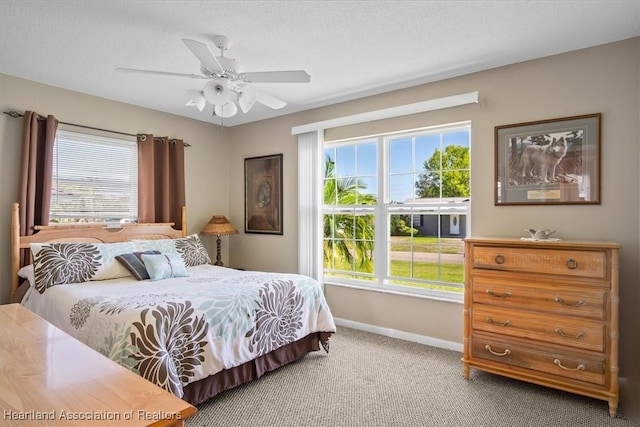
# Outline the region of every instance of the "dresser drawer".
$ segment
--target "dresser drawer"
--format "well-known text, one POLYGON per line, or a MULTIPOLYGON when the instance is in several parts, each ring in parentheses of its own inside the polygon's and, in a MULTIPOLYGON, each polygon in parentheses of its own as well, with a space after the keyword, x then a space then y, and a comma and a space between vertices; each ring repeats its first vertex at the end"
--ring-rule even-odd
POLYGON ((511 271, 573 276, 602 279, 606 279, 607 263, 606 251, 565 250, 557 249, 545 249, 510 247, 476 246, 473 250, 471 263, 473 268, 486 269, 495 269, 511 271))
POLYGON ((558 286, 553 283, 529 283, 526 277, 521 277, 517 280, 502 277, 498 274, 485 274, 471 277, 472 302, 508 308, 521 309, 538 311, 561 315, 576 316, 604 320, 605 318, 608 290, 577 285, 573 287, 569 286, 558 286))
POLYGON ((603 352, 605 348, 605 326, 604 322, 564 316, 550 315, 491 307, 480 305, 476 305, 473 310, 472 319, 472 328, 475 330, 540 341, 593 351, 603 352))
POLYGON ((600 386, 605 385, 605 360, 604 356, 593 355, 584 353, 574 352, 564 349, 558 350, 554 348, 531 344, 526 344, 521 341, 498 338, 488 335, 473 333, 471 351, 474 358, 488 360, 501 363, 507 366, 523 368, 568 379, 596 384, 600 386))

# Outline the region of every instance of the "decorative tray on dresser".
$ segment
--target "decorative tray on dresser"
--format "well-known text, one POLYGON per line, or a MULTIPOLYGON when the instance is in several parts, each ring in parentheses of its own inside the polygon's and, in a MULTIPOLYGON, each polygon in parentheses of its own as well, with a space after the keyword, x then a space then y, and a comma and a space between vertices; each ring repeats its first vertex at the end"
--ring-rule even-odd
POLYGON ((463 374, 466 380, 472 368, 608 401, 610 416, 616 416, 618 401, 618 370, 619 244, 611 242, 541 241, 499 238, 466 238, 465 243, 465 277, 463 374))

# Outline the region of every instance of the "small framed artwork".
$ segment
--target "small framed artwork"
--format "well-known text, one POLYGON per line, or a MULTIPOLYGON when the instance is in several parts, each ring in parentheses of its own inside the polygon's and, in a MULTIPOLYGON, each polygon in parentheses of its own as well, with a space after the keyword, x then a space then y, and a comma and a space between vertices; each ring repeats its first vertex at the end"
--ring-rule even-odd
POLYGON ((283 204, 283 191, 282 172, 283 154, 246 158, 244 166, 245 176, 245 233, 274 234, 283 235, 283 220, 282 216, 283 204))
POLYGON ((600 113, 560 118, 495 127, 495 205, 542 205, 565 204, 600 204, 600 113))

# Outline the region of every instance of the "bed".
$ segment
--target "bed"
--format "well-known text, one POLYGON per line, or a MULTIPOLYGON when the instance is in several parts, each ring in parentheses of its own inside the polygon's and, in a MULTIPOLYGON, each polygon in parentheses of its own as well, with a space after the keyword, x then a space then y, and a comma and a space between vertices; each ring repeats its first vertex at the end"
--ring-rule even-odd
POLYGON ((175 230, 171 224, 125 224, 112 227, 101 225, 37 226, 34 235, 19 236, 19 205, 12 206, 12 295, 20 295, 21 304, 97 351, 196 406, 223 391, 256 379, 266 373, 320 349, 329 352, 329 338, 337 329, 319 283, 310 277, 296 274, 244 271, 211 265, 209 256, 197 235, 186 236, 186 224, 183 219, 182 230, 175 230), (26 251, 28 262, 20 266, 20 251, 26 251))

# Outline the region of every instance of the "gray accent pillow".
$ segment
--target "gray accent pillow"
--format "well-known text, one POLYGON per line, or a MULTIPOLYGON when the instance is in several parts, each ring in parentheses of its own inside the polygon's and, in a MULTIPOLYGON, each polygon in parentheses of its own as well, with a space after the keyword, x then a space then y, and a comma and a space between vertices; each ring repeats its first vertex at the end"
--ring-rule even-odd
POLYGON ((146 267, 141 257, 142 254, 146 254, 150 255, 154 254, 156 255, 160 254, 160 251, 154 250, 149 250, 147 251, 142 251, 124 254, 116 256, 116 260, 120 262, 131 274, 134 277, 139 281, 149 279, 150 277, 146 267))

